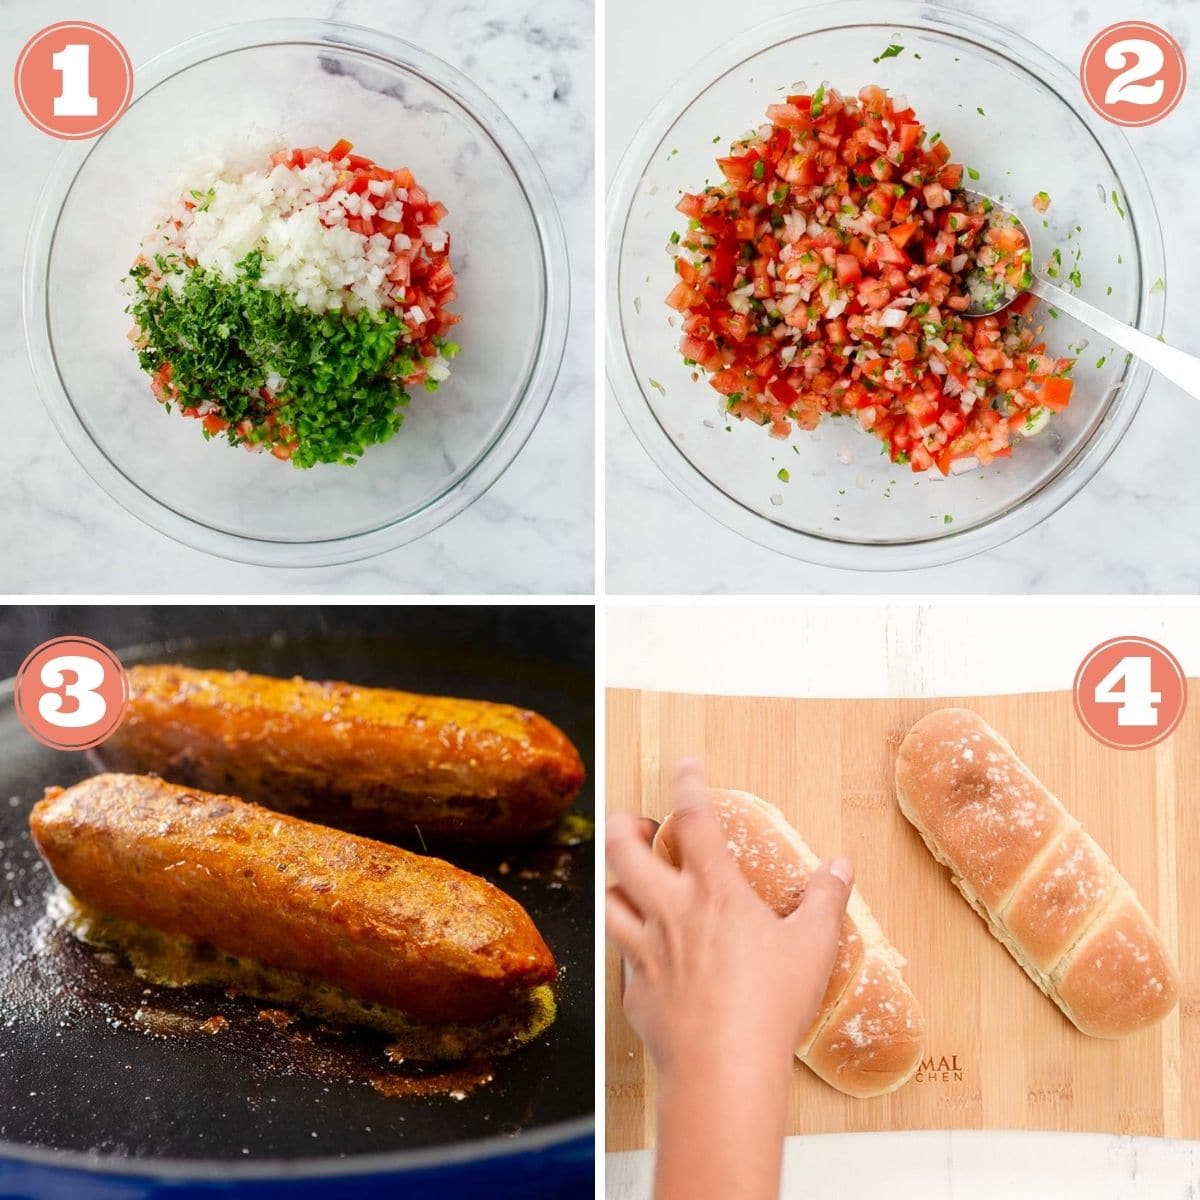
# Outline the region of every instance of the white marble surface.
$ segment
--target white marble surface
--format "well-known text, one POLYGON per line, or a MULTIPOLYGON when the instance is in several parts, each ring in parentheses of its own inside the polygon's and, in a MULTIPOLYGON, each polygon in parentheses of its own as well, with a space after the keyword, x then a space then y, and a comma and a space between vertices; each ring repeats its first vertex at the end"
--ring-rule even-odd
MULTIPOLYGON (((885 1196, 890 1200, 1010 1200, 1014 1197, 1102 1200, 1194 1200, 1200 1192, 1200 1143, 1129 1137, 944 1131, 922 1133, 791 1137, 785 1146, 782 1200, 870 1200, 885 1196)), ((649 1200, 653 1160, 649 1150, 606 1155, 606 1193, 609 1200, 649 1200)))
POLYGON ((1099 643, 1115 637, 1135 636, 1153 639, 1171 651, 1190 678, 1200 677, 1200 600, 1190 597, 1125 598, 1115 597, 946 598, 934 604, 882 603, 874 598, 814 597, 803 604, 703 602, 686 604, 610 603, 605 619, 605 683, 606 687, 690 693, 831 699, 1013 694, 1070 690, 1081 662, 1099 643), (1014 631, 1010 653, 979 652, 993 644, 997 628, 1014 631))
POLYGON ((565 229, 572 269, 571 329, 559 380, 542 420, 513 465, 481 500, 439 529, 408 546, 362 562, 329 568, 279 569, 236 564, 189 549, 145 526, 113 502, 78 467, 42 408, 27 360, 20 317, 20 274, 26 236, 38 189, 61 144, 35 131, 10 102, 0 115, 4 146, 23 168, 10 176, 6 219, 0 227, 0 378, 6 432, 0 451, 0 593, 417 594, 591 593, 593 586, 594 539, 593 526, 593 8, 590 0, 351 0, 210 0, 202 5, 149 5, 130 0, 90 0, 81 8, 34 0, 6 0, 0 7, 0 42, 12 60, 29 35, 53 21, 73 17, 99 22, 121 38, 136 65, 188 37, 248 18, 320 16, 380 28, 415 42, 462 70, 503 108, 536 155, 551 185, 565 229))
MULTIPOLYGON (((606 686, 755 696, 838 697, 912 697, 1070 689, 1080 659, 1102 639, 1131 634, 1154 638, 1172 650, 1190 675, 1200 669, 1200 601, 1193 599, 1032 598, 1020 600, 946 600, 925 604, 815 598, 804 605, 701 603, 619 603, 609 606, 605 632, 606 686), (999 621, 1021 630, 1009 654, 982 653, 999 621), (777 636, 783 620, 787 622, 786 646, 777 636)), ((1014 1196, 1132 1200, 1195 1200, 1200 1194, 1200 1142, 1106 1135, 979 1131, 912 1131, 900 1133, 827 1135, 788 1138, 781 1200, 926 1200, 1010 1200, 1014 1196)), ((649 1200, 653 1160, 650 1150, 605 1155, 607 1200, 649 1200)))
MULTIPOLYGON (((1065 507, 1033 531, 995 550, 954 565, 900 573, 859 573, 809 566, 762 548, 723 528, 675 491, 632 435, 609 389, 606 407, 606 577, 608 594, 637 593, 899 593, 903 594, 1024 593, 1193 593, 1200 589, 1200 491, 1192 485, 1194 403, 1171 384, 1156 378, 1129 433, 1100 473, 1065 507)), ((606 173, 610 178, 640 122, 685 67, 716 46, 732 10, 720 0, 689 0, 683 20, 679 5, 607 0, 606 34, 608 80, 605 128, 606 173)), ((1167 252, 1169 287, 1165 336, 1172 343, 1200 352, 1193 314, 1200 303, 1200 245, 1195 236, 1196 155, 1200 148, 1200 89, 1194 79, 1178 108, 1160 123, 1128 134, 1155 191, 1167 252)), ((1200 5, 1191 0, 1149 0, 1133 9, 1122 0, 1049 4, 1026 0, 952 0, 945 7, 966 9, 1014 28, 1075 68, 1086 44, 1097 31, 1118 20, 1149 19, 1169 28, 1188 53, 1200 40, 1200 5)), ((735 8, 740 29, 783 12, 774 0, 742 0, 735 8)))

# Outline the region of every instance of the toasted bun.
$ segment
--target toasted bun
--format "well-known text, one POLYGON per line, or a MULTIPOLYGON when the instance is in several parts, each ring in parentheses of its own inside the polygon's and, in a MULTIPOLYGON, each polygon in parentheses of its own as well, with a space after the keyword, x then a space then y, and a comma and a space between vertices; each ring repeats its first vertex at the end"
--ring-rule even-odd
MULTIPOLYGON (((853 1097, 870 1097, 893 1091, 911 1078, 919 1064, 926 1026, 918 1005, 899 971, 905 961, 889 942, 857 892, 852 892, 843 922, 837 957, 817 1018, 796 1049, 797 1056, 828 1084, 853 1097)), ((747 792, 710 788, 709 795, 733 859, 757 895, 781 917, 799 908, 809 875, 821 862, 775 807, 747 792)), ((654 852, 678 866, 674 823, 669 815, 659 828, 653 844, 654 852)))
POLYGON ((936 859, 947 866, 956 885, 1026 972, 1082 1032, 1099 1037, 1123 1037, 1162 1020, 1178 1002, 1179 977, 1163 941, 1128 884, 1098 845, 1029 770, 1005 740, 973 711, 953 708, 932 712, 914 725, 900 747, 895 770, 897 796, 904 815, 915 826, 936 859))

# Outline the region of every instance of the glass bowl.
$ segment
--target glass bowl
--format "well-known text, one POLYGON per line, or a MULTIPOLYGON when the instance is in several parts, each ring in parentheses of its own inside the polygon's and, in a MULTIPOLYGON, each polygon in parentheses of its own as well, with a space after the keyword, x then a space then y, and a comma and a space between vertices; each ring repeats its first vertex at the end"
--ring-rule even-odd
POLYGON ((1071 70, 1019 35, 970 14, 903 0, 841 0, 813 5, 755 28, 699 62, 646 119, 615 174, 609 195, 607 331, 609 379, 622 411, 646 451, 681 492, 724 525, 769 548, 816 563, 851 569, 903 569, 944 563, 993 547, 1037 524, 1077 492, 1103 464, 1133 419, 1152 373, 1069 318, 1038 311, 1051 355, 1078 354, 1074 400, 1042 433, 1019 442, 1010 458, 944 479, 934 470, 919 475, 889 461, 877 440, 850 420, 825 419, 817 430, 777 441, 754 423, 727 419, 720 398, 704 379, 693 381, 678 352, 679 324, 663 301, 674 280, 667 239, 685 221, 674 209, 681 192, 698 190, 719 174, 713 160, 735 138, 764 121, 764 108, 802 81, 812 89, 824 80, 848 94, 873 81, 908 99, 931 132, 939 131, 957 160, 981 172, 973 186, 1012 205, 1032 232, 1036 265, 1060 247, 1069 271, 1081 246, 1079 296, 1154 335, 1162 328, 1164 259, 1153 195, 1122 133, 1093 115, 1071 70), (1045 218, 1030 205, 1039 190, 1053 198, 1045 218), (890 44, 904 47, 896 56, 874 61, 890 44))
POLYGON ((187 544, 225 557, 265 565, 318 565, 349 561, 390 549, 429 532, 477 499, 506 470, 534 428, 552 389, 565 344, 569 283, 564 237, 549 188, 530 150, 498 107, 458 72, 421 49, 376 31, 322 21, 274 20, 238 25, 182 43, 136 72, 137 97, 119 122, 95 141, 69 147, 57 162, 39 201, 24 267, 25 321, 34 373, 55 425, 82 466, 109 494, 143 521, 187 544), (447 206, 458 287, 456 340, 463 345, 451 377, 435 394, 414 388, 403 426, 390 442, 369 448, 355 466, 316 466, 308 471, 201 436, 198 423, 160 410, 126 337, 130 323, 121 284, 155 211, 187 168, 283 146, 332 145, 341 136, 384 165, 410 167, 424 188, 447 206))

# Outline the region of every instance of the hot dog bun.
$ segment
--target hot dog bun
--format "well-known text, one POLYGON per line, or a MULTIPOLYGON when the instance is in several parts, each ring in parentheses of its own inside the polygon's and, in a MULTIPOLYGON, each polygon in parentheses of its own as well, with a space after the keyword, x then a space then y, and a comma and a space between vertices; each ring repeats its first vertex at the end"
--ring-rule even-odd
POLYGON ((1034 981, 1085 1035, 1110 1038, 1125 1036, 1162 1020, 1177 1005, 1179 974, 1160 935, 1131 888, 1101 848, 1030 771, 1006 741, 977 714, 967 709, 942 709, 923 717, 903 739, 896 765, 896 786, 900 807, 938 861, 949 867, 953 882, 1034 981))
MULTIPOLYGON (((881 1095, 899 1088, 911 1078, 919 1065, 925 1032, 924 1016, 900 972, 905 961, 885 936, 856 890, 850 896, 834 968, 816 1020, 796 1048, 796 1056, 828 1084, 849 1095, 861 1098, 881 1095)), ((786 916, 800 905, 808 876, 821 862, 775 806, 747 792, 712 788, 708 793, 736 864, 757 895, 780 916, 786 916)), ((657 832, 653 845, 656 854, 677 865, 672 817, 668 816, 657 832)))

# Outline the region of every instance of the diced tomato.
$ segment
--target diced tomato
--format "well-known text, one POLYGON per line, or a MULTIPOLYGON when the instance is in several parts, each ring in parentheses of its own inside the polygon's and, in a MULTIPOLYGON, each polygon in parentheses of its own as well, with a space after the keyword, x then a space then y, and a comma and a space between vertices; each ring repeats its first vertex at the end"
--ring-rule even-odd
POLYGON ((808 111, 802 111, 799 106, 791 103, 769 105, 766 112, 767 118, 777 127, 793 132, 806 132, 812 129, 812 120, 808 111))
POLYGON ((747 386, 747 380, 744 371, 731 368, 716 372, 712 377, 711 382, 713 387, 722 394, 728 396, 746 390, 747 386))
POLYGON ((797 391, 784 381, 776 379, 770 383, 767 390, 771 397, 780 403, 789 406, 793 405, 798 397, 797 391))
POLYGON ((330 149, 328 157, 331 162, 338 162, 347 157, 350 153, 352 149, 352 143, 343 138, 337 141, 330 149))
POLYGON ((1041 393, 1041 400, 1044 405, 1052 410, 1059 411, 1065 409, 1068 405, 1073 388, 1073 380, 1057 377, 1051 377, 1043 383, 1041 393))
POLYGON ((902 152, 908 155, 917 145, 922 137, 923 128, 919 123, 901 123, 897 128, 897 141, 902 152))
POLYGON ((862 279, 862 271, 859 259, 854 254, 838 254, 836 261, 837 277, 839 284, 854 283, 862 279))
POLYGON ((755 421, 776 437, 815 427, 824 412, 851 412, 886 445, 894 460, 946 473, 955 459, 974 454, 982 463, 1010 453, 1010 441, 1032 407, 1065 407, 1070 395, 1070 361, 1049 357, 1028 326, 1031 299, 1020 297, 1003 315, 969 319, 964 263, 977 263, 1019 291, 1028 266, 1028 244, 1018 245, 1006 226, 963 192, 964 169, 941 138, 926 140, 924 127, 907 104, 896 112, 885 89, 869 84, 854 98, 826 89, 814 114, 814 97, 798 93, 768 107, 768 125, 736 142, 718 161, 720 181, 682 197, 676 207, 691 222, 675 265, 677 279, 667 299, 682 326, 681 352, 726 400, 731 415, 755 421), (956 397, 967 390, 974 399, 965 412, 956 397))
POLYGON ((815 158, 811 155, 798 154, 779 164, 777 174, 788 183, 804 186, 808 186, 818 182, 819 174, 815 158))

